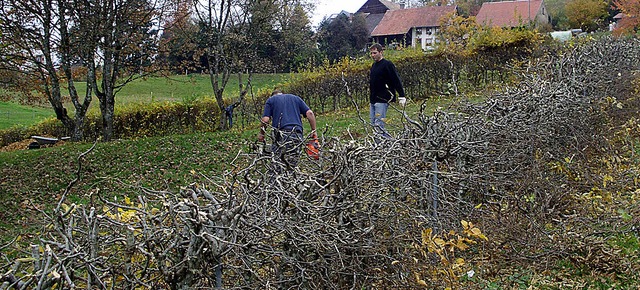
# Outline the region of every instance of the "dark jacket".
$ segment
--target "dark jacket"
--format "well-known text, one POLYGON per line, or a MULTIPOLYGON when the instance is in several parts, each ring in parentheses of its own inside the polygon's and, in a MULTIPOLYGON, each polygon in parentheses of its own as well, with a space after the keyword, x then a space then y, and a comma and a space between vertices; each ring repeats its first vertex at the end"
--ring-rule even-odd
POLYGON ((392 62, 383 58, 372 65, 370 72, 370 76, 369 80, 370 84, 370 103, 383 103, 394 102, 396 99, 396 94, 400 97, 405 97, 405 93, 400 79, 395 66, 392 62))

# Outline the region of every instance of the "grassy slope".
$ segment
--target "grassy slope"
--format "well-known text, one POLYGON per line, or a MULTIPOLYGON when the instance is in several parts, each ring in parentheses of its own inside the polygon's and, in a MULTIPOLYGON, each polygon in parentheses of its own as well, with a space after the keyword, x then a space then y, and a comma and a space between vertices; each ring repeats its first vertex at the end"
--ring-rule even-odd
MULTIPOLYGON (((121 140, 103 144, 97 144, 95 150, 88 155, 83 163, 83 179, 74 187, 70 200, 83 203, 89 199, 89 195, 98 191, 111 195, 121 196, 126 194, 139 192, 138 185, 154 189, 177 191, 181 187, 219 173, 230 168, 229 162, 236 156, 237 152, 249 152, 248 148, 255 138, 256 129, 244 131, 233 130, 226 132, 158 137, 135 140, 121 140)), ((66 144, 61 147, 0 153, 0 229, 0 244, 18 234, 27 239, 34 238, 41 215, 33 210, 34 206, 44 210, 54 205, 66 186, 74 177, 77 156, 91 146, 91 144, 66 144)), ((360 118, 368 119, 368 113, 365 109, 360 115, 353 111, 339 112, 323 115, 318 118, 320 131, 326 130, 330 136, 348 137, 349 133, 357 135, 364 133, 365 126, 360 123, 360 118)), ((504 289, 505 283, 517 288, 531 286, 531 280, 553 278, 543 273, 531 273, 528 269, 503 278, 501 283, 485 285, 487 289, 504 289)), ((583 275, 569 269, 559 270, 552 266, 558 275, 583 275)), ((399 123, 397 112, 391 112, 389 116, 391 127, 399 123)), ((431 106, 442 105, 450 100, 436 100, 431 106)), ((603 277, 602 289, 606 289, 609 284, 607 277, 603 277)), ((591 285, 597 288, 598 276, 591 279, 591 285)), ((409 110, 416 110, 417 106, 412 103, 409 110)), ((630 247, 635 249, 637 245, 630 247)))
MULTIPOLYGON (((183 75, 173 76, 169 78, 156 77, 136 80, 124 86, 117 96, 117 103, 121 104, 125 104, 133 102, 138 103, 147 103, 157 101, 184 101, 207 96, 213 96, 213 90, 208 75, 194 74, 187 76, 183 75)), ((288 78, 289 74, 256 74, 252 76, 252 84, 254 88, 272 88, 288 78)), ((237 75, 233 75, 230 79, 225 89, 225 97, 233 97, 238 95, 239 88, 237 75)), ((79 91, 84 91, 85 83, 78 83, 79 91)), ((247 79, 247 75, 243 75, 242 80, 244 84, 247 79)))
MULTIPOLYGON (((247 142, 246 133, 235 132, 231 131, 220 134, 198 134, 150 138, 137 140, 123 140, 98 144, 93 151, 86 156, 83 162, 82 179, 72 191, 70 199, 75 202, 85 202, 89 193, 100 191, 107 194, 120 196, 137 191, 137 185, 160 190, 176 190, 180 187, 196 181, 198 175, 192 173, 209 175, 224 169, 234 155, 226 153, 240 151, 247 142)), ((0 213, 0 234, 3 240, 18 234, 25 234, 35 229, 24 231, 25 227, 38 225, 39 215, 32 210, 32 205, 44 210, 54 204, 69 182, 73 180, 77 167, 77 157, 89 148, 92 144, 78 143, 36 150, 24 150, 0 153, 0 205, 3 209, 0 213)))
MULTIPOLYGON (((97 144, 95 149, 87 155, 83 163, 82 179, 71 192, 70 202, 85 202, 98 191, 108 196, 120 196, 140 193, 139 186, 160 190, 178 191, 181 186, 200 182, 204 178, 219 176, 221 172, 232 169, 230 163, 239 152, 250 153, 249 147, 255 139, 256 129, 243 131, 235 130, 223 132, 157 137, 134 140, 120 140, 108 143, 97 144)), ((35 238, 41 217, 32 207, 46 210, 54 205, 66 186, 74 177, 77 166, 76 157, 92 145, 85 143, 67 143, 62 146, 35 150, 25 150, 0 153, 0 245, 17 235, 21 235, 24 241, 35 238)), ((601 277, 581 272, 573 266, 549 265, 551 272, 541 272, 512 265, 516 268, 503 269, 508 275, 491 282, 485 281, 470 282, 484 289, 526 289, 544 281, 549 285, 556 275, 562 275, 565 282, 574 278, 589 289, 606 289, 615 284, 610 277, 601 277)), ((358 112, 344 111, 322 115, 318 117, 320 131, 332 136, 347 138, 348 134, 357 135, 363 134, 366 127, 359 120, 358 112)), ((626 247, 632 255, 639 252, 636 238, 626 247)), ((391 127, 399 123, 398 113, 391 110, 389 116, 391 127)), ((441 106, 452 100, 430 100, 431 108, 441 106)), ((361 111, 360 117, 367 119, 367 111, 361 111)), ((412 104, 408 110, 416 110, 419 106, 412 104)), ((627 281, 622 283, 634 283, 634 277, 627 281)))

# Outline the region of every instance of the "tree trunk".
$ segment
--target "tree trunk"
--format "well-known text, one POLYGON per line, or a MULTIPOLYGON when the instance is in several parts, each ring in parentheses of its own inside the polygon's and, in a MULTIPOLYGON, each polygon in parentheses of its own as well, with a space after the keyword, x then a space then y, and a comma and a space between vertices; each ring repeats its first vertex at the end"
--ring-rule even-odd
POLYGON ((67 109, 63 106, 61 98, 60 86, 58 78, 55 70, 51 65, 51 69, 48 74, 51 82, 47 92, 48 99, 54 110, 57 119, 61 121, 67 132, 73 132, 75 129, 75 124, 71 118, 68 115, 67 109))
MULTIPOLYGON (((69 95, 75 108, 75 111, 73 127, 70 131, 72 141, 79 141, 83 139, 84 131, 84 125, 88 109, 92 99, 92 91, 91 86, 87 86, 84 101, 80 104, 78 93, 75 86, 73 73, 71 67, 72 52, 71 33, 67 24, 67 10, 65 5, 58 5, 58 10, 60 17, 59 23, 60 27, 60 49, 61 67, 66 77, 69 95)), ((89 72, 87 76, 87 84, 90 77, 89 72)))
POLYGON ((47 16, 43 22, 44 30, 44 34, 42 40, 42 49, 44 60, 44 69, 46 70, 41 72, 41 77, 46 83, 49 82, 45 89, 47 97, 55 112, 57 119, 61 121, 68 132, 73 132, 75 124, 68 115, 67 111, 64 107, 62 103, 60 83, 57 71, 54 65, 53 54, 53 45, 51 42, 52 37, 51 32, 51 22, 52 12, 50 8, 43 13, 47 16))
POLYGON ((102 125, 103 131, 103 141, 106 142, 111 141, 111 139, 113 135, 113 128, 114 110, 114 106, 113 101, 109 102, 107 99, 106 106, 103 107, 101 104, 103 127, 102 125))
MULTIPOLYGON (((117 60, 119 56, 117 51, 118 47, 118 43, 111 48, 112 50, 105 50, 104 55, 104 59, 102 71, 102 80, 101 84, 102 92, 95 92, 99 96, 102 119, 102 131, 103 142, 110 142, 113 135, 113 124, 115 100, 115 92, 114 88, 118 73, 117 60)), ((108 38, 105 42, 109 43, 113 42, 113 39, 108 38)))
POLYGON ((216 102, 220 110, 220 122, 218 126, 220 130, 227 130, 228 119, 225 113, 225 105, 223 97, 224 90, 228 81, 230 75, 225 69, 221 72, 219 71, 220 69, 217 64, 216 57, 211 55, 208 57, 209 67, 209 71, 210 81, 213 89, 216 102))

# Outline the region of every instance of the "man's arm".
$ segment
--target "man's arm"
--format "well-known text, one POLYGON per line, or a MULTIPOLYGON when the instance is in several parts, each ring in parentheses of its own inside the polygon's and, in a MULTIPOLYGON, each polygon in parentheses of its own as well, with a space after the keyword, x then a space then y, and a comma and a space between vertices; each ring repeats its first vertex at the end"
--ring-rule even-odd
POLYGON ((312 110, 307 110, 307 111, 305 114, 306 117, 309 122, 311 130, 313 135, 312 136, 313 138, 317 138, 316 127, 316 120, 315 115, 312 110))
POLYGON ((390 81, 391 85, 393 86, 393 90, 397 93, 399 98, 404 98, 405 94, 402 83, 396 68, 394 64, 393 63, 389 63, 390 67, 390 77, 392 78, 390 81))
POLYGON ((266 127, 267 127, 271 117, 265 116, 261 118, 261 124, 260 129, 258 135, 258 140, 262 142, 265 138, 266 127))

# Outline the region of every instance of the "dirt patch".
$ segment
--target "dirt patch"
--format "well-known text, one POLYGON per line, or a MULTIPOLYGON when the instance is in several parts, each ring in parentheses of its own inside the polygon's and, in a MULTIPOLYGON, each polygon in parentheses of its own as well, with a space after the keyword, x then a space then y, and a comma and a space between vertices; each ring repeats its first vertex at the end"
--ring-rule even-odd
MULTIPOLYGON (((6 146, 2 147, 0 147, 0 152, 6 152, 20 150, 27 150, 30 143, 35 142, 37 142, 35 140, 31 139, 24 139, 24 140, 12 143, 6 146)), ((40 148, 59 146, 63 145, 66 141, 58 141, 58 142, 54 144, 40 145, 40 148)))
POLYGON ((0 152, 6 152, 10 151, 23 150, 28 149, 28 145, 32 142, 34 142, 34 140, 30 139, 26 139, 21 141, 15 142, 3 147, 0 147, 0 152))

